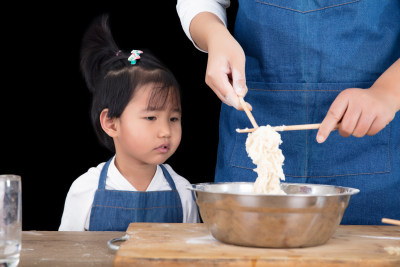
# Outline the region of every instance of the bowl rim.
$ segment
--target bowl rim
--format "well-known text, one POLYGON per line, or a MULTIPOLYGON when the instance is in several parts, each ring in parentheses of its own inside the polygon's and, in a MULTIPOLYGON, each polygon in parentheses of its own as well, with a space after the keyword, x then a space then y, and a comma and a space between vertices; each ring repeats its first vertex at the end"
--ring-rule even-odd
POLYGON ((361 191, 355 188, 349 187, 340 186, 323 184, 297 183, 284 183, 286 182, 280 183, 286 185, 307 186, 330 187, 347 190, 342 193, 318 194, 283 194, 266 194, 244 193, 240 193, 218 192, 206 191, 198 187, 209 185, 230 184, 254 184, 254 182, 208 182, 206 183, 201 183, 191 184, 187 186, 187 189, 197 192, 203 192, 211 194, 217 194, 241 196, 249 196, 272 197, 317 197, 340 196, 349 196, 357 194, 361 191))

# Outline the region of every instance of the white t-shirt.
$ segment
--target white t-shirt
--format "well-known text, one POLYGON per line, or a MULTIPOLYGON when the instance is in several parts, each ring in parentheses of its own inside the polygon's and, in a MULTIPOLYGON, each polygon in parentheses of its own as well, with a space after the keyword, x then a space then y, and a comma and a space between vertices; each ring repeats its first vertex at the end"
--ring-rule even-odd
MULTIPOLYGON (((95 167, 91 168, 73 182, 67 195, 59 231, 83 231, 89 229, 90 215, 95 193, 98 188, 100 174, 105 162, 104 162, 95 167)), ((186 187, 191 184, 184 178, 176 173, 167 163, 163 165, 168 171, 174 182, 181 199, 183 212, 183 223, 196 223, 200 221, 199 218, 197 206, 193 199, 191 191, 186 187)), ((122 175, 116 167, 114 163, 115 156, 109 166, 106 182, 106 189, 110 190, 131 191, 137 191, 122 175)), ((160 166, 157 166, 156 172, 146 191, 151 191, 172 190, 166 179, 160 166)))
POLYGON ((209 12, 215 14, 223 22, 226 27, 227 21, 226 8, 228 8, 230 4, 230 0, 178 0, 177 3, 176 9, 181 22, 182 27, 185 33, 195 46, 198 50, 205 52, 205 51, 199 48, 194 42, 190 34, 189 28, 192 20, 196 15, 202 12, 209 12))

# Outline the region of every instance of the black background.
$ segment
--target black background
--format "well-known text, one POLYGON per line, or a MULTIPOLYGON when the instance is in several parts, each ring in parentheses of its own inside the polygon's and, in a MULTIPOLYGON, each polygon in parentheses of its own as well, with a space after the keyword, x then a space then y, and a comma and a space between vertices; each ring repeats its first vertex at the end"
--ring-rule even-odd
MULTIPOLYGON (((91 126, 89 114, 91 99, 79 69, 79 51, 82 37, 88 26, 95 17, 106 13, 110 15, 110 25, 114 38, 121 49, 126 50, 148 48, 169 67, 175 75, 182 89, 183 120, 183 135, 181 144, 177 151, 167 162, 181 175, 192 183, 213 182, 218 140, 218 126, 220 102, 204 81, 207 59, 207 54, 197 50, 186 36, 182 28, 176 10, 176 1, 163 1, 109 1, 105 3, 84 1, 84 6, 74 4, 58 2, 48 5, 28 5, 17 2, 14 6, 3 7, 1 19, 3 32, 2 45, 3 68, 0 95, 1 133, 0 174, 10 173, 22 175, 23 209, 23 230, 57 230, 60 222, 66 195, 72 182, 89 169, 110 158, 112 154, 100 145, 91 126)), ((237 5, 233 2, 228 11, 228 28, 232 30, 237 5)))

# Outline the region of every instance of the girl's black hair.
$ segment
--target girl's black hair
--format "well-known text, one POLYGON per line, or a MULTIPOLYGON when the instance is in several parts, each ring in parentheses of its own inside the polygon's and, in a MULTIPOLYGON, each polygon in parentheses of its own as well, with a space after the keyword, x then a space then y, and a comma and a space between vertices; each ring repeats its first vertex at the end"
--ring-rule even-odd
POLYGON ((148 110, 160 110, 166 107, 168 99, 171 99, 179 110, 181 109, 180 100, 180 89, 177 81, 171 71, 167 68, 149 51, 141 49, 143 52, 140 59, 136 60, 136 64, 132 66, 128 58, 131 53, 120 50, 113 39, 109 26, 108 19, 108 15, 102 15, 94 20, 94 21, 87 31, 83 38, 81 50, 81 69, 87 85, 93 96, 91 112, 91 119, 96 133, 101 143, 115 153, 113 139, 104 132, 100 123, 100 115, 103 110, 108 108, 108 118, 119 118, 129 102, 133 97, 137 89, 145 85, 152 84, 152 90, 148 105, 148 110))

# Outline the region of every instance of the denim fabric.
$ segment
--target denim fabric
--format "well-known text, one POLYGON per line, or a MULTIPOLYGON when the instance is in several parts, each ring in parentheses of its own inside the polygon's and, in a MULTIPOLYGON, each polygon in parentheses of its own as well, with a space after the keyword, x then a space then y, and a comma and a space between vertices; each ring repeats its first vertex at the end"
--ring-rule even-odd
POLYGON ((110 160, 104 166, 100 176, 98 189, 95 194, 91 212, 89 230, 92 231, 125 231, 131 222, 152 222, 179 223, 183 222, 183 212, 180 197, 172 178, 164 166, 160 165, 165 177, 172 189, 168 191, 151 191, 147 192, 133 191, 105 190, 105 183, 110 160))
POLYGON ((400 57, 400 38, 399 31, 400 11, 400 1, 376 1, 370 0, 348 1, 326 0, 302 1, 280 0, 244 0, 239 2, 239 7, 235 29, 235 37, 242 46, 246 54, 246 76, 248 81, 272 83, 332 83, 355 82, 371 82, 376 80, 394 61, 400 57))
MULTIPOLYGON (((246 55, 246 77, 249 90, 246 99, 253 107, 252 113, 259 125, 270 125, 274 126, 298 124, 320 123, 337 95, 343 90, 349 88, 369 88, 384 71, 400 57, 400 1, 326 1, 244 0, 239 2, 239 7, 235 29, 235 37, 243 47, 246 55)), ((392 122, 376 135, 359 138, 352 137, 342 138, 337 131, 333 131, 325 143, 319 145, 315 140, 317 130, 281 132, 282 142, 281 148, 285 158, 283 169, 286 176, 286 182, 292 182, 335 185, 352 187, 360 189, 360 193, 352 197, 342 222, 344 224, 379 224, 382 217, 400 219, 400 119, 398 113, 392 122)), ((255 167, 245 150, 246 134, 237 134, 234 129, 252 127, 244 112, 223 105, 221 109, 219 142, 215 181, 252 181, 256 179, 255 167)))

